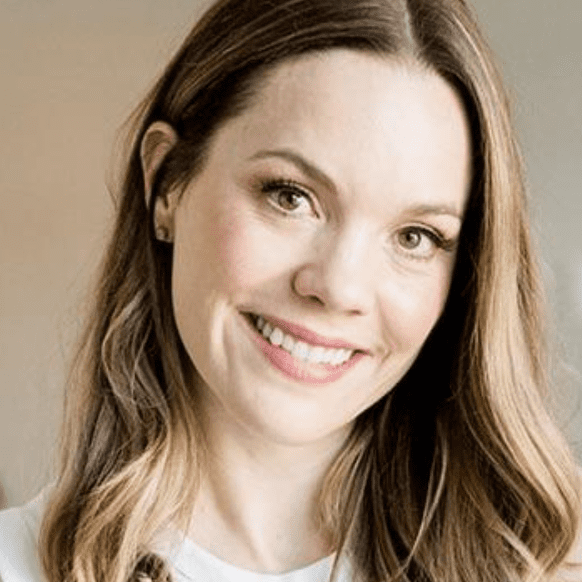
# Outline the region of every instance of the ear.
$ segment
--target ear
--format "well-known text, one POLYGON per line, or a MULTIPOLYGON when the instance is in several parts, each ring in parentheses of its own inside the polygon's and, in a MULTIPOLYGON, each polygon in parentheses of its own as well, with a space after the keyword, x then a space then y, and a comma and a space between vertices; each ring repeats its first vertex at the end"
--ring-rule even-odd
MULTIPOLYGON (((148 208, 151 203, 153 185, 158 171, 168 153, 175 145, 178 140, 176 132, 171 125, 161 121, 157 121, 148 128, 143 137, 140 148, 140 153, 146 202, 148 208)), ((154 223, 156 238, 161 241, 170 242, 173 237, 173 216, 177 203, 177 193, 167 193, 166 195, 157 197, 154 203, 154 223)))
POLYGON ((150 125, 143 137, 140 148, 140 155, 145 187, 146 204, 149 206, 151 198, 153 184, 156 174, 169 151, 172 149, 178 140, 177 135, 172 126, 164 122, 158 121, 150 125))

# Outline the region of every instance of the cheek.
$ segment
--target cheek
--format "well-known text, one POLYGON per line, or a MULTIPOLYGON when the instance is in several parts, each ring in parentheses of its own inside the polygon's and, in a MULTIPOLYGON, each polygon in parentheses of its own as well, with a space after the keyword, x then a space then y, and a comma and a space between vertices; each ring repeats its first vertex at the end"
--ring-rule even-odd
POLYGON ((418 349, 424 342, 441 314, 448 295, 450 281, 449 268, 440 268, 425 276, 408 279, 396 279, 391 281, 383 287, 380 305, 387 342, 400 349, 418 349))
POLYGON ((226 205, 218 205, 208 208, 199 207, 190 213, 184 221, 178 225, 179 235, 176 241, 174 271, 175 279, 188 280, 195 288, 205 293, 228 294, 245 286, 256 278, 260 271, 256 260, 257 252, 260 248, 260 241, 241 214, 226 205))
POLYGON ((218 216, 211 234, 215 257, 215 261, 221 272, 227 288, 232 293, 263 287, 267 283, 273 283, 280 280, 288 270, 296 255, 292 241, 284 238, 252 211, 247 209, 236 211, 225 209, 223 213, 218 216))
POLYGON ((225 212, 217 223, 214 237, 217 262, 223 268, 228 288, 232 291, 247 287, 261 277, 260 251, 261 247, 260 236, 252 229, 240 214, 225 212))

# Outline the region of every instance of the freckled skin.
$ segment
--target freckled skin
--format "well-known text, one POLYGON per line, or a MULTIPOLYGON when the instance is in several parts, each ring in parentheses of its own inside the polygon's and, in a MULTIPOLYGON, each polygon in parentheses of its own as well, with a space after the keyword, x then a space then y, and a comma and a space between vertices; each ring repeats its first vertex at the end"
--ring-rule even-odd
POLYGON ((202 378, 203 406, 214 421, 273 442, 304 445, 324 440, 342 442, 355 417, 389 391, 407 371, 441 313, 446 299, 455 257, 454 251, 438 248, 421 259, 413 253, 432 248, 427 236, 418 249, 408 250, 397 236, 408 225, 437 229, 451 239, 458 237, 470 176, 469 133, 461 102, 451 87, 435 73, 368 55, 338 50, 281 64, 266 81, 250 108, 226 124, 215 134, 205 169, 189 184, 175 212, 173 295, 176 320, 182 340, 202 378), (241 312, 270 315, 296 323, 325 336, 340 338, 366 348, 367 356, 336 381, 314 387, 287 378, 266 359, 252 340, 253 332, 241 312), (281 210, 278 196, 264 193, 260 185, 266 179, 284 179, 299 184, 310 196, 289 214, 281 210), (280 156, 256 156, 257 152, 274 151, 295 151, 327 178, 306 174, 303 169, 280 156), (414 209, 425 205, 454 208, 457 216, 446 213, 419 214, 414 209))

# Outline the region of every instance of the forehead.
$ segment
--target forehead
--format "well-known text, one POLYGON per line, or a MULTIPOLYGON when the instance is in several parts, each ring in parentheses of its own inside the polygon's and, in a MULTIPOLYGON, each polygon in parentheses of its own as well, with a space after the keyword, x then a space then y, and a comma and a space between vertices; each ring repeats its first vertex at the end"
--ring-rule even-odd
POLYGON ((251 105, 230 127, 236 134, 229 147, 239 150, 241 155, 252 155, 253 151, 289 148, 300 153, 342 184, 356 188, 372 181, 383 182, 391 181, 419 192, 442 191, 465 192, 470 172, 469 146, 470 134, 462 102, 453 87, 438 74, 416 63, 408 63, 355 51, 333 50, 322 53, 311 54, 284 62, 271 70, 259 84, 251 105))
POLYGON ((329 51, 312 53, 282 62, 267 73, 258 84, 253 105, 255 109, 260 109, 260 115, 271 113, 277 117, 279 127, 286 120, 317 118, 321 123, 339 118, 356 120, 369 130, 393 128, 395 132, 415 121, 414 116, 418 114, 432 115, 434 121, 441 121, 439 130, 463 131, 465 122, 463 105, 455 89, 435 71, 417 62, 344 49, 334 49, 329 51), (417 99, 409 99, 415 93, 417 99))

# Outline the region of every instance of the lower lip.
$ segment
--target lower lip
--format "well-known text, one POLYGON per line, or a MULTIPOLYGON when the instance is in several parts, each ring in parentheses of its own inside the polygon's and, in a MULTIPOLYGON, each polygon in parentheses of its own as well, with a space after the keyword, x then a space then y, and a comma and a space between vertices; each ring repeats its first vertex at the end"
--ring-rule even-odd
POLYGON ((247 316, 242 315, 252 332, 252 337, 256 344, 273 366, 285 375, 293 380, 313 385, 330 383, 335 381, 343 376, 364 357, 365 354, 360 352, 353 354, 351 358, 341 365, 333 366, 329 364, 317 364, 301 361, 297 359, 288 352, 280 347, 271 344, 257 329, 247 316))

